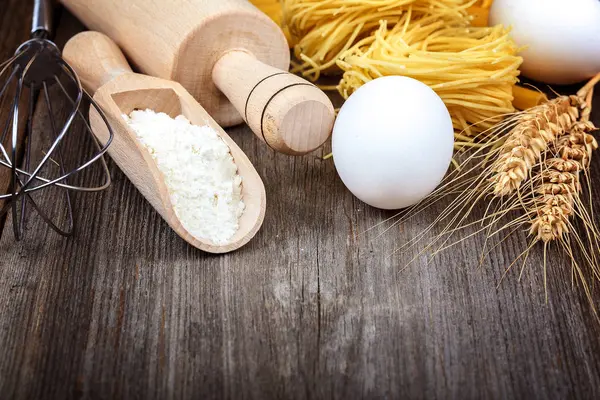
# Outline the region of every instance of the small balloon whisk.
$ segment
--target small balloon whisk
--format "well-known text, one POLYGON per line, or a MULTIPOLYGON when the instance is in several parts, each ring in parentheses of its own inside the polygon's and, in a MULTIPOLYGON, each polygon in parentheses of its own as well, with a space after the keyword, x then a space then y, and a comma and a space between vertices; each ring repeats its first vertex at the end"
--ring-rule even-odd
POLYGON ((0 196, 0 217, 10 213, 16 241, 22 238, 26 217, 32 209, 51 227, 60 234, 67 236, 73 234, 74 226, 71 192, 97 192, 106 188, 112 183, 104 155, 113 138, 113 132, 100 108, 84 90, 78 77, 71 67, 63 60, 57 46, 50 40, 52 11, 50 0, 34 0, 34 6, 31 39, 21 45, 14 56, 0 65, 0 181, 6 179, 8 191, 0 196), (94 110, 102 118, 109 133, 107 143, 100 143, 91 130, 88 112, 94 110), (47 196, 42 200, 38 196, 41 190, 49 187, 59 194, 55 200, 65 202, 61 210, 49 212, 44 209, 56 209, 56 201, 48 201, 47 196), (95 178, 99 183, 90 184, 91 165, 99 165, 101 179, 95 178))

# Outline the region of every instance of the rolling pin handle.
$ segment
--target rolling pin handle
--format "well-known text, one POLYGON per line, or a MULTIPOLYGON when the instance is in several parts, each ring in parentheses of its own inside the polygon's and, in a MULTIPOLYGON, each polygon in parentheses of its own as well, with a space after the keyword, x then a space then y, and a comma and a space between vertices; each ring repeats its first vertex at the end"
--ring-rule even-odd
POLYGON ((258 137, 275 150, 289 155, 302 155, 317 149, 325 142, 331 133, 335 116, 333 106, 327 96, 314 85, 297 76, 262 63, 255 56, 244 50, 233 50, 224 54, 214 66, 212 74, 214 83, 224 93, 258 137))
POLYGON ((68 64, 76 71, 84 88, 92 95, 102 86, 121 75, 134 73, 133 72, 124 55, 117 45, 109 38, 105 35, 101 33, 92 31, 87 31, 78 34, 71 38, 64 47, 63 53, 63 57, 68 64))

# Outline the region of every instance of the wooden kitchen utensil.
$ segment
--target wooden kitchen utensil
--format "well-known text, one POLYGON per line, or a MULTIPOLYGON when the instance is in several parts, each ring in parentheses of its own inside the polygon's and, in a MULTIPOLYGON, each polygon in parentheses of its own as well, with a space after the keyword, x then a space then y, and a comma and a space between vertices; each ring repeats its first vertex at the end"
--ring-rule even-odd
MULTIPOLYGON (((109 37, 97 32, 82 32, 68 41, 62 55, 78 74, 84 87, 94 95, 94 99, 105 113, 114 131, 114 140, 108 151, 110 155, 133 183, 178 235, 197 248, 212 253, 222 253, 232 251, 246 244, 258 231, 264 219, 266 199, 264 184, 246 155, 188 92, 178 83, 162 79, 134 73, 117 45, 109 37), (239 223, 239 230, 227 245, 220 245, 193 237, 183 226, 174 211, 163 176, 148 152, 140 143, 122 116, 134 110, 147 108, 175 117, 182 114, 195 125, 208 125, 217 132, 228 145, 242 179, 242 197, 246 207, 239 223)), ((105 142, 108 132, 99 115, 92 109, 90 113, 91 128, 101 142, 105 142)))
POLYGON ((305 154, 321 146, 331 133, 335 117, 333 107, 327 96, 315 86, 299 77, 288 73, 290 54, 286 39, 280 28, 267 16, 245 0, 60 0, 91 29, 105 33, 112 38, 141 72, 181 83, 223 127, 234 125, 245 120, 253 131, 273 149, 288 154, 305 154))

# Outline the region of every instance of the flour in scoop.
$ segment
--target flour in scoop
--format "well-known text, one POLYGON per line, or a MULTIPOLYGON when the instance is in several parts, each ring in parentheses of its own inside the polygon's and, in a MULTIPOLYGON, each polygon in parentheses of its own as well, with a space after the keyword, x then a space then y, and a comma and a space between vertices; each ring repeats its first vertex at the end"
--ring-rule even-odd
POLYGON ((174 210, 186 230, 194 237, 211 241, 219 246, 228 243, 239 228, 239 220, 245 207, 241 197, 241 187, 242 179, 238 173, 237 168, 228 146, 210 126, 194 126, 182 114, 174 119, 164 113, 157 113, 149 109, 144 110, 135 110, 128 116, 124 114, 123 117, 136 134, 139 141, 149 152, 164 176, 174 210))

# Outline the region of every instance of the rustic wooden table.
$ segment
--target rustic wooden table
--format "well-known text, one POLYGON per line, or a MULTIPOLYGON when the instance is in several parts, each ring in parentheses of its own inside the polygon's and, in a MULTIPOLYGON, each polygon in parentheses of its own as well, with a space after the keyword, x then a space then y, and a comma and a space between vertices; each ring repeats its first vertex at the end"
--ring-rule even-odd
MULTIPOLYGON (((393 254, 393 250, 427 225, 439 209, 432 209, 403 228, 378 237, 383 228, 360 234, 393 214, 368 207, 353 198, 338 179, 332 162, 319 159, 318 154, 295 158, 272 153, 243 126, 229 131, 256 166, 267 187, 268 207, 263 228, 248 246, 232 254, 214 256, 197 251, 178 238, 111 161, 113 187, 99 195, 75 196, 77 232, 74 238, 61 238, 37 219, 29 221, 26 241, 14 243, 10 220, 4 226, 0 243, 0 397, 4 399, 329 398, 600 398, 600 329, 581 290, 572 286, 570 265, 555 254, 549 262, 548 300, 546 304, 539 248, 532 253, 531 262, 520 282, 514 272, 497 287, 505 267, 525 248, 526 237, 517 235, 496 250, 481 269, 476 266, 482 239, 475 237, 440 255, 427 265, 425 256, 405 270, 399 271, 418 250, 393 254)), ((5 0, 0 15, 0 56, 5 60, 27 36, 30 1, 5 0)), ((58 27, 59 44, 82 27, 65 12, 58 27)), ((600 206, 600 156, 593 163, 596 206, 600 206)), ((595 123, 600 124, 600 96, 596 96, 595 123)), ((59 208, 49 193, 40 199, 59 208)))

